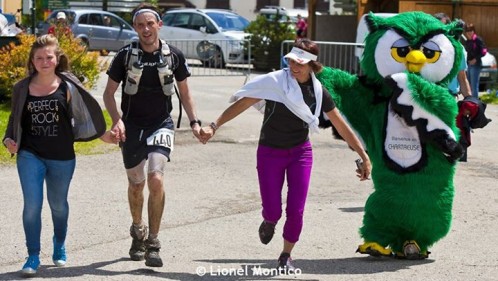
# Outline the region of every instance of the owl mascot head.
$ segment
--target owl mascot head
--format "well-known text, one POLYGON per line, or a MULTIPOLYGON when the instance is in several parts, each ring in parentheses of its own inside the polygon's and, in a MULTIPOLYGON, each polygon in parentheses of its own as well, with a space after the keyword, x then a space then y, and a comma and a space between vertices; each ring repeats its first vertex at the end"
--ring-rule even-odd
POLYGON ((423 259, 429 256, 429 247, 447 234, 451 226, 454 190, 453 181, 456 161, 463 153, 462 147, 458 144, 459 134, 455 122, 458 111, 456 101, 447 88, 447 84, 457 75, 463 54, 462 45, 457 41, 463 29, 459 21, 445 25, 431 15, 420 12, 406 12, 387 18, 380 17, 370 14, 366 18, 370 32, 365 40, 365 48, 361 63, 363 75, 359 77, 340 70, 325 67, 317 76, 333 97, 339 109, 362 140, 371 159, 374 190, 367 200, 360 234, 365 242, 358 247, 358 252, 375 256, 390 256, 409 259, 423 259))

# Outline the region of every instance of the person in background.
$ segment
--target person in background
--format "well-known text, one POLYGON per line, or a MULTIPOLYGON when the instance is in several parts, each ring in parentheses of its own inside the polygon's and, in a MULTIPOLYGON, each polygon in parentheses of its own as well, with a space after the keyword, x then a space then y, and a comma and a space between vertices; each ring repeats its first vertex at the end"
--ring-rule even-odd
POLYGON ((46 185, 47 198, 51 211, 54 233, 52 261, 58 267, 64 266, 67 261, 65 244, 67 233, 69 212, 68 193, 75 166, 74 140, 88 141, 99 137, 104 141, 110 143, 118 143, 112 132, 105 132, 106 124, 99 104, 84 88, 77 78, 69 72, 68 58, 59 47, 57 38, 52 35, 43 35, 37 38, 30 51, 27 67, 29 76, 14 85, 12 98, 11 112, 3 141, 4 145, 12 155, 17 154, 17 168, 21 185, 24 205, 22 217, 28 253, 28 257, 22 268, 22 273, 29 276, 36 274, 40 264, 39 254, 41 249, 40 242, 44 181, 46 185), (86 118, 80 114, 85 111, 92 117, 86 118))
POLYGON ((69 24, 68 26, 67 18, 65 12, 61 11, 56 14, 56 20, 55 24, 50 26, 47 32, 47 34, 52 34, 58 37, 61 35, 66 35, 66 36, 71 34, 71 30, 69 24))
POLYGON ((104 26, 110 27, 111 25, 111 18, 108 16, 104 16, 103 18, 103 22, 104 26))
POLYGON ((161 248, 159 233, 165 203, 164 176, 174 141, 174 123, 170 114, 172 105, 170 96, 174 94, 174 79, 178 87, 180 99, 190 122, 192 133, 200 140, 201 121, 197 119, 194 102, 186 79, 191 75, 182 51, 160 40, 158 33, 163 24, 159 13, 152 4, 142 3, 132 11, 133 26, 139 37, 139 41, 126 45, 117 52, 107 72, 108 76, 107 84, 103 95, 105 105, 113 121, 112 130, 120 141, 124 165, 128 181, 128 198, 132 221, 130 228, 132 243, 129 253, 131 259, 137 261, 145 260, 145 266, 162 267, 163 263, 159 253, 161 248), (144 199, 144 189, 146 182, 149 190, 148 205, 148 227, 142 218, 144 199), (118 110, 114 95, 122 81, 121 114, 118 110))
POLYGON ((202 132, 207 142, 222 125, 231 120, 252 106, 265 110, 257 152, 257 168, 262 205, 262 213, 263 221, 259 228, 259 237, 262 244, 267 244, 272 240, 276 225, 282 215, 282 191, 285 178, 288 186, 286 208, 286 219, 283 228, 283 248, 278 260, 278 269, 285 273, 291 272, 295 270, 291 257, 291 253, 300 236, 303 225, 303 215, 310 182, 313 157, 309 134, 318 130, 318 116, 325 113, 340 134, 350 146, 362 159, 361 169, 356 170, 361 181, 368 179, 371 169, 370 159, 356 136, 336 108, 331 96, 315 77, 315 71, 321 70, 321 64, 317 62, 318 48, 317 43, 305 38, 296 40, 293 48, 285 57, 288 61, 290 67, 257 77, 248 83, 231 97, 235 102, 230 106, 208 127, 203 127, 202 132))
MULTIPOLYGON (((468 97, 472 97, 472 94, 470 84, 467 78, 468 73, 466 72, 467 68, 467 55, 464 47, 464 55, 461 62, 459 67, 459 71, 456 77, 448 84, 448 88, 451 94, 458 100, 458 94, 462 93, 464 101, 468 97)), ((462 122, 471 114, 466 105, 470 103, 465 102, 463 107, 461 102, 458 102, 459 108, 459 112, 456 119, 457 121, 456 123, 461 132, 461 136, 459 140, 460 146, 461 144, 465 152, 459 160, 459 161, 466 162, 467 160, 467 148, 470 144, 470 130, 468 127, 466 122, 462 122)), ((452 20, 444 13, 437 13, 433 15, 444 24, 449 24, 452 20)))
POLYGON ((470 83, 472 95, 476 98, 480 97, 479 96, 479 86, 480 74, 482 67, 482 62, 481 58, 487 53, 487 49, 483 40, 481 37, 477 36, 474 24, 470 23, 466 23, 464 29, 464 34, 466 39, 467 39, 464 46, 467 53, 467 60, 468 68, 467 77, 470 83))
MULTIPOLYGON (((457 99, 459 94, 462 94, 463 97, 471 96, 471 90, 466 71, 467 69, 467 63, 466 54, 462 58, 459 68, 459 71, 456 77, 449 82, 448 88, 453 96, 457 99)), ((433 15, 444 24, 449 24, 451 21, 450 17, 444 13, 437 13, 433 15)))
POLYGON ((297 16, 296 30, 296 34, 298 38, 305 38, 307 35, 307 23, 305 19, 299 14, 297 16))

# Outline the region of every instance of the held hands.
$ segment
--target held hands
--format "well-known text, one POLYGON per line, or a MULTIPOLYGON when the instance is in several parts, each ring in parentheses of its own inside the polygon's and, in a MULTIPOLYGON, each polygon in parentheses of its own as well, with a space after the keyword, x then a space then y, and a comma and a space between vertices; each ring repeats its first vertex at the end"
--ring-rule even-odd
POLYGON ((112 131, 113 135, 113 138, 115 138, 116 142, 125 142, 126 140, 126 133, 125 126, 122 120, 120 118, 112 127, 110 131, 112 131))
POLYGON ((205 143, 203 140, 201 129, 200 125, 197 123, 195 123, 191 128, 194 135, 200 142, 205 143))
POLYGON ((117 144, 119 141, 115 132, 111 130, 107 131, 99 138, 103 141, 107 143, 113 144, 117 144))
POLYGON ((202 139, 200 139, 203 144, 205 144, 213 137, 215 133, 215 129, 214 128, 210 126, 206 126, 206 127, 201 128, 200 132, 201 138, 202 139))
POLYGON ((206 132, 206 128, 211 128, 209 127, 201 128, 199 124, 195 123, 191 128, 194 135, 201 143, 206 144, 209 139, 214 135, 214 132, 212 133, 211 134, 206 132))

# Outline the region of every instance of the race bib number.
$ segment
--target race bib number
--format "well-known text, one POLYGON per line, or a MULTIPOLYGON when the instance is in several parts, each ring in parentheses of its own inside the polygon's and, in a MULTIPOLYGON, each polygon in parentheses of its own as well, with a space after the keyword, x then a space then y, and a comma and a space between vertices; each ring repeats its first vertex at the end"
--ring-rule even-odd
POLYGON ((161 128, 153 133, 152 135, 147 138, 147 145, 150 146, 161 146, 167 148, 168 148, 172 151, 173 151, 174 145, 174 134, 175 134, 174 130, 169 129, 165 128, 161 128))

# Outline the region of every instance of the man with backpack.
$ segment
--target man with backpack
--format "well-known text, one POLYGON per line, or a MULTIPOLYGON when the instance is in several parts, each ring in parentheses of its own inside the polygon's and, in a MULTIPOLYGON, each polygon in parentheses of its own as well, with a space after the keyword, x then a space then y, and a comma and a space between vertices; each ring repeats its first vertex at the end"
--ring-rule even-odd
POLYGON ((159 39, 158 31, 163 24, 156 8, 150 4, 143 3, 133 10, 133 26, 140 39, 120 49, 115 56, 107 72, 109 76, 104 94, 104 103, 113 121, 112 130, 119 140, 128 179, 128 197, 132 221, 130 232, 133 240, 129 253, 131 260, 145 260, 145 265, 153 267, 161 267, 163 263, 159 253, 161 246, 158 236, 165 202, 165 195, 163 186, 165 167, 169 161, 174 142, 174 123, 170 114, 172 108, 171 97, 175 92, 174 79, 179 91, 179 97, 189 119, 193 134, 200 140, 201 121, 197 119, 194 102, 187 83, 187 78, 191 75, 186 61, 181 51, 159 39), (142 220, 142 211, 144 203, 143 191, 146 181, 149 190, 148 205, 148 224, 142 220), (118 110, 114 95, 122 81, 122 89, 121 114, 118 110))

